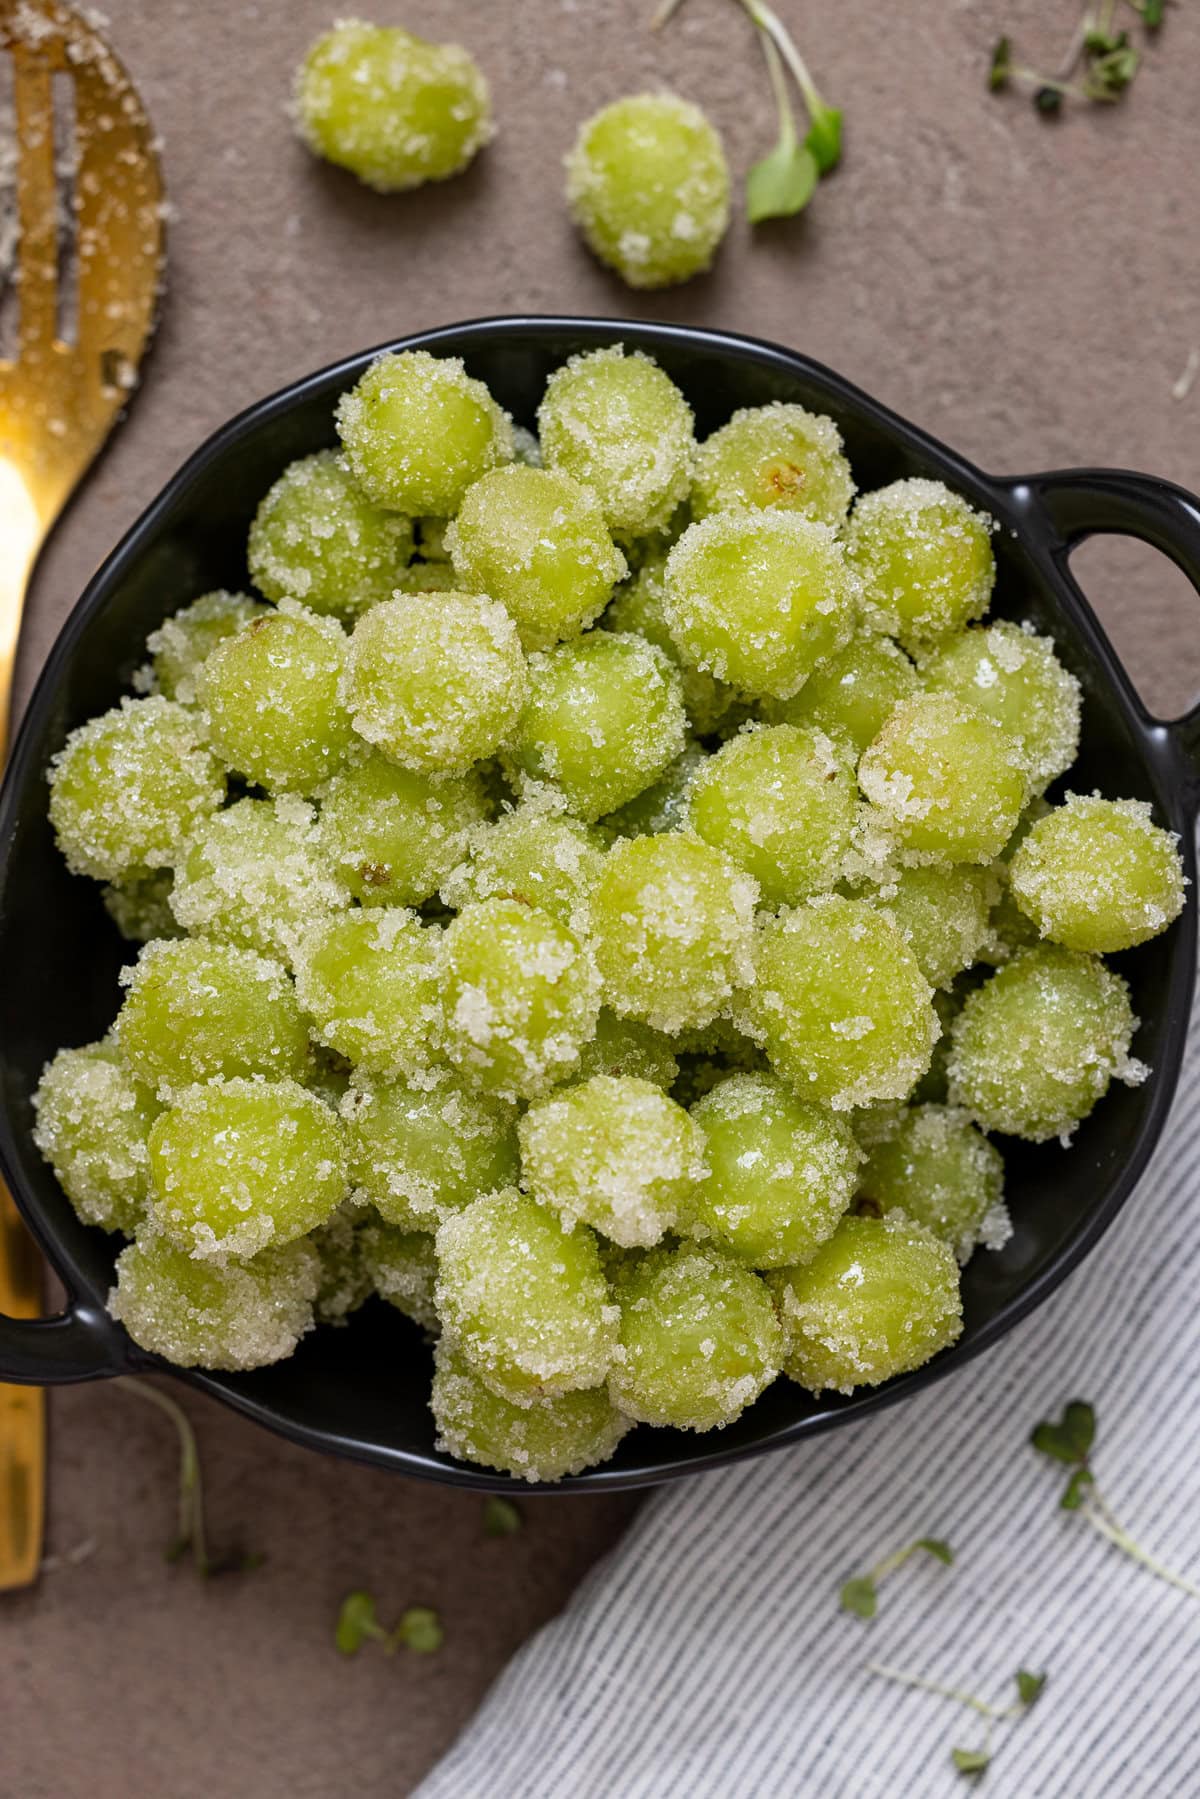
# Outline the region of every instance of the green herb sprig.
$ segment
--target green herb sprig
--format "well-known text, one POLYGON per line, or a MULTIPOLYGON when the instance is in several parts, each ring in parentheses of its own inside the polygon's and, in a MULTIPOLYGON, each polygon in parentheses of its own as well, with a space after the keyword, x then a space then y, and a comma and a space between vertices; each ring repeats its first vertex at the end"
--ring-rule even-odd
POLYGON ((1142 1548, 1118 1520, 1099 1491, 1090 1459, 1096 1432, 1095 1407, 1077 1399, 1066 1404, 1060 1421, 1040 1421, 1031 1434, 1030 1442, 1035 1451, 1070 1468, 1070 1474, 1059 1502, 1061 1509, 1080 1513, 1097 1533, 1160 1580, 1200 1600, 1200 1588, 1168 1568, 1142 1548))
POLYGON ((1035 1674, 1023 1668, 1018 1669, 1014 1677, 1017 1694, 1016 1702, 1005 1705, 993 1705, 972 1694, 884 1664, 867 1663, 867 1672, 876 1677, 951 1700, 980 1714, 985 1720, 984 1744, 975 1748, 953 1747, 950 1752, 952 1765, 963 1776, 975 1778, 986 1772, 992 1760, 992 1738, 994 1727, 998 1722, 1013 1721, 1025 1715, 1041 1695, 1048 1679, 1045 1673, 1035 1674))
POLYGON ((342 1602, 335 1628, 335 1644, 341 1654, 354 1657, 367 1641, 378 1642, 385 1654, 392 1655, 402 1647, 419 1654, 431 1654, 440 1649, 444 1640, 444 1630, 437 1612, 427 1607, 412 1607, 403 1612, 396 1625, 388 1631, 380 1622, 375 1599, 369 1591, 359 1589, 349 1593, 342 1602))
POLYGON ((917 1552, 924 1552, 946 1566, 954 1564, 954 1554, 949 1544, 941 1539, 923 1537, 895 1551, 867 1570, 865 1574, 847 1580, 840 1590, 840 1608, 866 1620, 874 1619, 877 1611, 877 1591, 879 1583, 899 1569, 917 1552))
POLYGON ((523 1529, 524 1520, 519 1507, 513 1502, 501 1496, 488 1496, 483 1506, 482 1527, 484 1536, 490 1538, 501 1538, 516 1535, 523 1529))
POLYGON ((1098 4, 1088 6, 1078 21, 1062 65, 1048 74, 1016 61, 1010 37, 1004 35, 993 45, 988 72, 988 88, 995 93, 1015 85, 1029 94, 1036 110, 1047 117, 1059 114, 1066 100, 1105 104, 1117 101, 1131 85, 1142 64, 1142 52, 1132 43, 1129 31, 1118 26, 1121 8, 1126 5, 1138 18, 1150 37, 1163 25, 1167 0, 1099 0, 1098 4))
POLYGON ((176 1431, 179 1444, 178 1523, 176 1534, 164 1552, 169 1563, 180 1562, 189 1552, 197 1573, 206 1578, 229 1572, 249 1572, 261 1566, 266 1559, 263 1554, 232 1549, 213 1557, 208 1548, 201 1467, 197 1442, 191 1423, 177 1402, 162 1390, 140 1379, 122 1377, 113 1381, 115 1387, 152 1405, 170 1419, 176 1431))

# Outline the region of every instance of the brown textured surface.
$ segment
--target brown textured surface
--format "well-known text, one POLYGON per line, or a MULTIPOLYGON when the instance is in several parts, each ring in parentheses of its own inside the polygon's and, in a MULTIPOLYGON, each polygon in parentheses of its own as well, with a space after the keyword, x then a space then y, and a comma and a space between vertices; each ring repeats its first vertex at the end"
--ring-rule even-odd
MULTIPOLYGON (((466 38, 492 77, 502 135, 466 179, 401 200, 379 199, 310 160, 290 138, 283 109, 292 63, 334 10, 322 1, 112 0, 112 32, 165 136, 168 184, 175 203, 170 292, 161 338, 131 417, 50 548, 39 574, 21 660, 21 695, 85 578, 186 452, 235 408, 312 367, 387 336, 460 317, 517 310, 623 313, 718 324, 778 338, 829 362, 987 467, 1004 470, 1087 462, 1128 464, 1200 487, 1200 381, 1184 403, 1169 391, 1200 338, 1194 193, 1200 24, 1196 8, 1172 8, 1162 45, 1125 106, 1044 126, 1017 98, 988 99, 981 81, 992 37, 1011 28, 1029 58, 1054 59, 1075 10, 1022 0, 910 0, 902 9, 846 0, 833 9, 783 0, 826 87, 848 110, 848 161, 805 221, 763 231, 754 249, 737 223, 714 276, 674 293, 637 299, 615 284, 578 249, 559 202, 559 157, 583 113, 633 87, 671 84, 710 107, 738 170, 771 134, 754 40, 731 0, 692 0, 659 40, 643 30, 649 0, 450 0, 375 10, 431 34, 466 38)), ((54 1396, 50 1550, 96 1539, 90 1560, 46 1577, 37 1593, 0 1601, 0 1795, 117 1799, 134 1792, 197 1799, 404 1795, 447 1743, 517 1641, 556 1607, 628 1513, 630 1501, 530 1501, 518 1540, 482 1541, 478 1500, 311 1458, 196 1400, 187 1402, 202 1435, 216 1536, 235 1529, 272 1558, 257 1574, 204 1586, 160 1559, 170 1522, 173 1447, 164 1420, 119 1393, 98 1388, 54 1396), (387 1610, 423 1600, 443 1609, 449 1636, 439 1658, 339 1661, 330 1636, 339 1595, 357 1581, 373 1585, 387 1610)), ((1200 683, 1196 604, 1163 562, 1129 545, 1094 544, 1077 559, 1088 589, 1144 691, 1162 710, 1180 710, 1200 683)))

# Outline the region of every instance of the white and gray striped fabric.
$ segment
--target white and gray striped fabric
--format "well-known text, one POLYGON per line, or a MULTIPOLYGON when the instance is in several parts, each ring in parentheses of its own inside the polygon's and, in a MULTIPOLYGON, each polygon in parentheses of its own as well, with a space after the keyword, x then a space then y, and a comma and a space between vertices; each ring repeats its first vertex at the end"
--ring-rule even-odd
POLYGON ((421 1799, 859 1799, 939 1799, 968 1789, 949 1751, 982 1743, 984 1719, 944 1698, 887 1684, 865 1670, 872 1660, 1007 1703, 1018 1666, 1048 1674, 1042 1698, 1021 1720, 997 1726, 984 1791, 995 1799, 1157 1799, 1200 1793, 1200 1602, 1144 1572, 1058 1503, 1063 1473, 1027 1447, 1031 1425, 1076 1395, 1094 1401, 1099 1416, 1095 1463, 1102 1492, 1121 1521, 1160 1560, 1200 1583, 1200 1042, 1195 1031, 1172 1121, 1146 1180, 1091 1258, 1033 1318, 961 1373, 892 1411, 790 1451, 666 1487, 650 1500, 618 1547, 592 1572, 566 1610, 519 1651, 449 1754, 417 1790, 421 1799), (922 1534, 948 1538, 957 1556, 952 1569, 917 1555, 879 1589, 879 1615, 869 1624, 837 1609, 841 1582, 922 1534))

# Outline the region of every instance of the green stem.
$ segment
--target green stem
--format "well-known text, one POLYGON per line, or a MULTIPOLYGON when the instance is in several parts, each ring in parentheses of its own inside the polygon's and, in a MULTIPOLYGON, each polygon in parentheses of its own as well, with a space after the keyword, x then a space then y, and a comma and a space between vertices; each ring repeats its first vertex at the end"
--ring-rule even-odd
POLYGON ((796 147, 797 137, 794 117, 787 88, 784 68, 774 43, 765 30, 760 27, 758 34, 767 66, 777 113, 779 148, 789 151, 796 147))
POLYGON ((664 0, 650 21, 650 29, 656 31, 663 29, 682 4, 684 0, 664 0))
POLYGON ((1143 1549, 1114 1516, 1106 1504, 1093 1488, 1081 1509, 1090 1524, 1105 1539, 1128 1555, 1156 1577, 1193 1598, 1200 1599, 1200 1588, 1165 1566, 1143 1549))
POLYGON ((869 1570, 868 1578, 878 1583, 896 1571, 912 1556, 918 1545, 914 1542, 894 1551, 869 1570))
POLYGON ((764 0, 741 0, 743 6, 760 30, 768 35, 783 58, 803 97, 810 115, 814 116, 826 110, 825 104, 818 91, 806 64, 801 56, 784 24, 764 0))
POLYGON ((990 1722, 1012 1716, 1022 1707, 1010 1708, 997 1708, 973 1695, 884 1664, 871 1662, 866 1665, 868 1673, 907 1687, 927 1692, 953 1701, 973 1710, 990 1722))
POLYGON ((176 1401, 152 1385, 130 1377, 118 1377, 114 1385, 151 1404, 172 1420, 178 1436, 180 1460, 179 1487, 179 1541, 182 1546, 191 1548, 197 1569, 202 1574, 207 1573, 209 1565, 206 1540, 201 1470, 195 1434, 188 1418, 176 1401))

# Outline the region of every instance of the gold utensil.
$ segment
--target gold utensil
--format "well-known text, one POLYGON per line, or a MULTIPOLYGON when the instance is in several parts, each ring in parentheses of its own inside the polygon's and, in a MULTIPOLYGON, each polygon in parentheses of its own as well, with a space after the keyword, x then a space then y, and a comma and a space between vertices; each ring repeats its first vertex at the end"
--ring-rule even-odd
MULTIPOLYGON (((16 645, 30 577, 43 541, 128 401, 155 318, 164 257, 163 187, 152 128, 126 71, 92 25, 57 0, 0 0, 0 53, 11 60, 16 134, 17 243, 15 281, 19 312, 15 359, 0 361, 0 766, 6 749, 16 645)), ((0 1591, 33 1581, 41 1559, 45 1472, 45 1394, 37 1388, 0 1386, 0 1591)), ((0 1183, 0 1311, 21 1318, 41 1312, 41 1263, 10 1196, 0 1183)))

